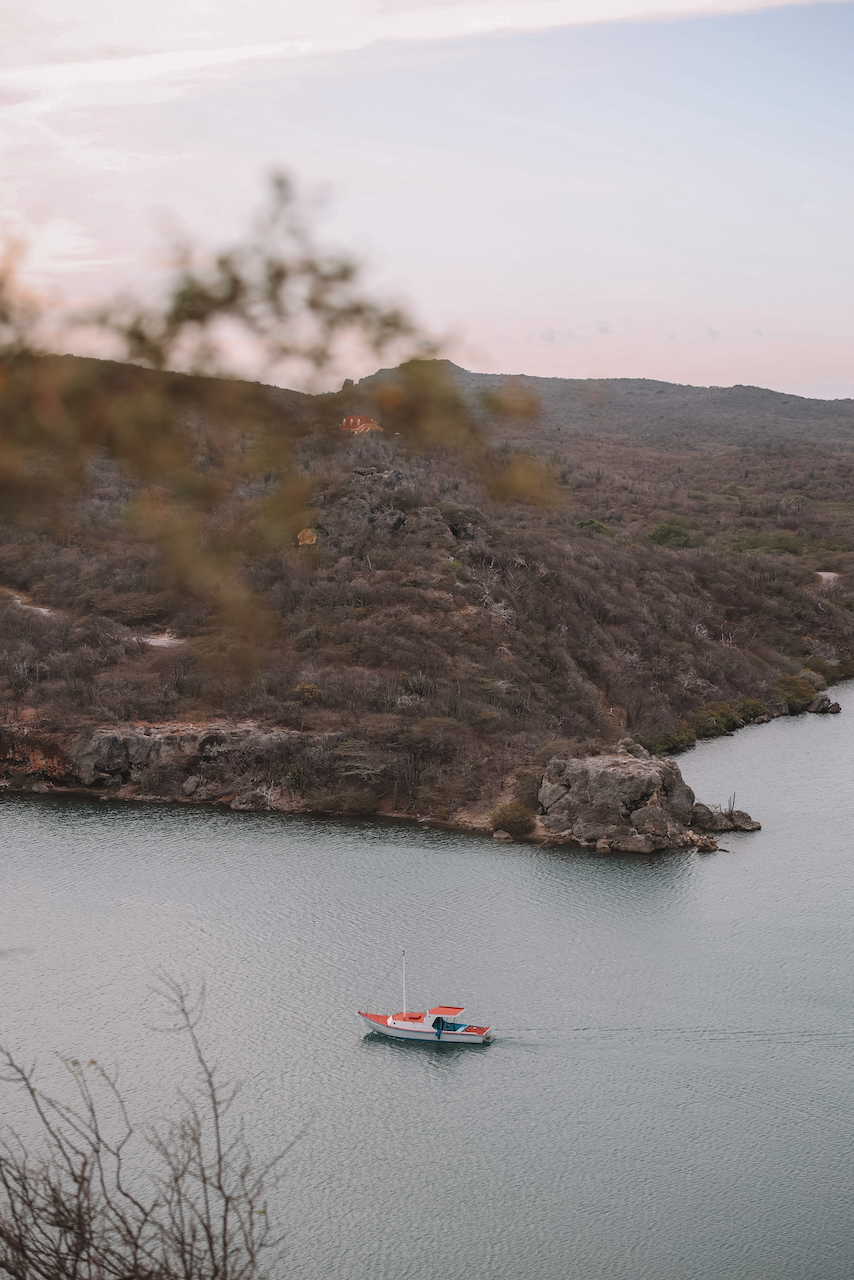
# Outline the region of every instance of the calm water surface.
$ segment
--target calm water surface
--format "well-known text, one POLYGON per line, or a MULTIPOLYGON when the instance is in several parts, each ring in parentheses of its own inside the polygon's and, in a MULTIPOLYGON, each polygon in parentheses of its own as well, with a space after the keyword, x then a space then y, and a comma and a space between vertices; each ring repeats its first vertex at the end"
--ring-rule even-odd
MULTIPOLYGON (((705 802, 725 802, 730 794, 764 823, 761 834, 726 836, 727 853, 607 859, 422 830, 6 796, 0 803, 0 1032, 9 1044, 46 1060, 54 1049, 116 1065, 136 1111, 156 1116, 182 1080, 187 1062, 179 1043, 147 1028, 158 1016, 148 989, 156 967, 209 986, 205 1034, 223 1073, 241 1079, 248 1129, 260 1151, 270 1151, 307 1126, 289 1158, 279 1217, 287 1234, 288 1277, 360 1280, 600 1280, 847 1280, 854 1272, 854 1114, 854 847, 854 686, 842 690, 843 716, 779 721, 697 749, 680 761, 687 779, 705 802), (410 1005, 456 1001, 499 1033, 484 1050, 402 1045, 365 1034, 354 1014, 403 945, 407 947, 410 1005)), ((373 1004, 400 1007, 396 973, 373 1004)), ((14 1120, 18 1101, 6 1095, 2 1114, 14 1120)))

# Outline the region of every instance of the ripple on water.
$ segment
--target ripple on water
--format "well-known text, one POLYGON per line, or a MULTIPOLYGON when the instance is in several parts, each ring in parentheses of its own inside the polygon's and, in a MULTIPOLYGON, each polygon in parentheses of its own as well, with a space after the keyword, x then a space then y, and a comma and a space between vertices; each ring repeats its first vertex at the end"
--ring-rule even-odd
MULTIPOLYGON (((289 1276, 427 1280, 485 1276, 529 1280, 709 1280, 762 1277, 837 1280, 850 1275, 851 1118, 854 926, 849 836, 854 690, 844 688, 840 717, 784 720, 700 747, 681 761, 685 776, 704 801, 737 801, 763 821, 762 833, 727 837, 728 854, 612 859, 407 828, 165 808, 138 809, 29 797, 0 799, 0 974, 4 1038, 46 1056, 57 1049, 121 1065, 124 1084, 140 1113, 156 1114, 187 1074, 181 1043, 145 1030, 157 1015, 148 987, 157 967, 209 986, 205 1031, 222 1073, 242 1080, 248 1127, 260 1151, 271 1152, 306 1127, 288 1159, 278 1212, 286 1233, 289 1276), (499 1031, 495 1044, 479 1050, 400 1044, 363 1033, 353 1012, 404 944, 411 1006, 454 1000, 499 1031)), ((399 1004, 396 968, 374 1004, 399 1004)))

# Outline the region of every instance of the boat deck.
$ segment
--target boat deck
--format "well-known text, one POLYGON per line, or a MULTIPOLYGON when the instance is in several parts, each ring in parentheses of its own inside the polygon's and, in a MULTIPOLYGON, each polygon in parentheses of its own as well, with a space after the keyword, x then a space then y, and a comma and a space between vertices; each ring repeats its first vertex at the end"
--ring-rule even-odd
MULTIPOLYGON (((425 1024, 425 1014, 411 1012, 388 1015, 359 1011, 362 1017, 383 1027, 410 1025, 415 1029, 425 1024)), ((444 1031, 453 1031, 482 1036, 486 1034, 490 1028, 486 1026, 477 1026, 469 1024, 457 1024, 453 1026, 447 1026, 444 1031)))

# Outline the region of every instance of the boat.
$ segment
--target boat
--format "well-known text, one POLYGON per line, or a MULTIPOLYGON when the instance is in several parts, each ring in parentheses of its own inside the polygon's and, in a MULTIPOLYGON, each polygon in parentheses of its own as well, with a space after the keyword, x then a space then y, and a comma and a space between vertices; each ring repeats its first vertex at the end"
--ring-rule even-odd
POLYGON ((358 1016, 366 1021, 370 1030, 395 1039, 438 1043, 461 1044, 488 1044, 494 1039, 494 1034, 488 1026, 479 1026, 467 1023, 461 1017, 465 1008, 454 1005, 438 1005, 424 1012, 407 1011, 405 957, 403 952, 403 1010, 397 1013, 385 1014, 358 1010, 358 1016))

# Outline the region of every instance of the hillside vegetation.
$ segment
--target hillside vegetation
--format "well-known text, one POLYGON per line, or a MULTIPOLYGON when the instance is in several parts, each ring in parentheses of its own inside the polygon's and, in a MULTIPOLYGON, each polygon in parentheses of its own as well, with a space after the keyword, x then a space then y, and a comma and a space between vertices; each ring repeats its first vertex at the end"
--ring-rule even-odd
POLYGON ((250 423, 242 440, 248 461, 240 469, 207 432, 203 413, 185 412, 194 472, 207 495, 188 544, 157 509, 156 496, 105 458, 90 464, 81 496, 2 529, 0 583, 54 612, 46 614, 0 599, 0 698, 6 720, 32 721, 54 731, 91 723, 247 721, 330 735, 327 749, 308 753, 294 782, 311 807, 357 812, 392 806, 445 816, 515 772, 515 801, 530 806, 536 770, 560 745, 614 741, 628 733, 654 751, 674 750, 762 715, 771 701, 802 711, 814 690, 854 672, 854 403, 816 402, 750 388, 706 389, 630 380, 499 379, 438 364, 434 371, 463 391, 479 431, 464 449, 396 433, 393 369, 326 397, 255 388, 266 415, 293 439, 293 509, 289 522, 268 523, 265 503, 282 478, 252 459, 250 423), (241 585, 235 608, 218 611, 185 562, 193 538, 204 561, 241 585), (373 412, 385 434, 351 437, 336 425, 349 410, 373 412), (145 637, 168 629, 181 644, 154 648, 145 637), (303 521, 317 533, 315 545, 298 547, 295 534, 303 521))

